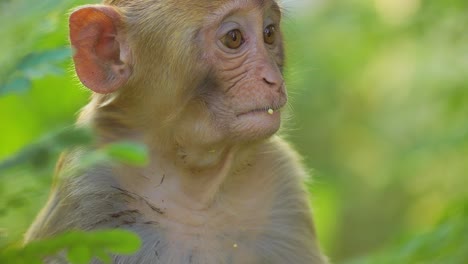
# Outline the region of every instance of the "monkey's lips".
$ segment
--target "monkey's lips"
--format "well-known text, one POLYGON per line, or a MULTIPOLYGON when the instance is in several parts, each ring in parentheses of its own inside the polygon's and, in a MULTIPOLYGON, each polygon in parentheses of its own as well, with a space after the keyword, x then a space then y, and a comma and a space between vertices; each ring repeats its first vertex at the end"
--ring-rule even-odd
POLYGON ((240 117, 249 115, 262 114, 275 115, 275 113, 278 113, 280 109, 285 105, 283 104, 284 105, 266 106, 267 107, 254 108, 254 109, 242 112, 236 115, 236 117, 240 117), (271 112, 272 111, 274 112, 271 112))
POLYGON ((271 105, 273 106, 256 107, 251 110, 243 111, 236 115, 236 119, 230 124, 233 129, 244 139, 253 140, 266 138, 274 134, 279 129, 281 122, 281 114, 280 110, 283 105, 271 105))

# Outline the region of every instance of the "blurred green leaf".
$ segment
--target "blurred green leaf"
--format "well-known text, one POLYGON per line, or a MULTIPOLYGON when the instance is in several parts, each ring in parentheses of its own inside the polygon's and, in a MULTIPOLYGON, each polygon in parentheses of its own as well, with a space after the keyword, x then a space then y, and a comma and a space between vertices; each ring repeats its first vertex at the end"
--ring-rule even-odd
POLYGON ((93 241, 98 244, 105 244, 108 250, 115 253, 120 254, 130 254, 135 252, 139 249, 141 245, 141 241, 139 237, 133 233, 123 230, 119 229, 115 229, 100 233, 100 235, 92 238, 93 241))
POLYGON ((0 162, 0 172, 21 165, 31 165, 35 168, 40 168, 44 167, 51 162, 54 157, 67 148, 80 145, 91 144, 93 137, 91 131, 85 128, 72 127, 74 128, 67 128, 52 132, 49 133, 35 143, 28 146, 15 155, 5 160, 0 162))
MULTIPOLYGON (((71 57, 71 51, 68 47, 66 48, 61 48, 50 50, 39 52, 35 52, 31 53, 24 57, 17 67, 18 70, 27 72, 29 71, 33 72, 36 70, 41 69, 44 65, 62 62, 62 61, 71 57)), ((32 74, 35 76, 41 77, 43 75, 32 74)))
POLYGON ((148 162, 148 150, 146 146, 142 144, 134 142, 116 142, 118 143, 113 143, 106 146, 104 148, 102 151, 110 157, 117 161, 136 166, 145 166, 148 162))
POLYGON ((413 263, 436 264, 465 264, 468 259, 468 224, 468 202, 462 202, 448 211, 442 222, 437 225, 434 229, 429 232, 412 237, 401 242, 397 242, 393 247, 380 253, 350 262, 348 264, 370 264, 377 263, 382 264, 405 263, 411 264, 413 263))
POLYGON ((79 231, 73 231, 61 234, 52 238, 38 241, 34 241, 21 248, 8 248, 0 251, 0 263, 41 263, 45 257, 53 257, 62 252, 67 252, 67 258, 71 263, 76 264, 88 263, 93 256, 102 256, 104 261, 108 261, 108 253, 122 255, 135 253, 141 247, 141 241, 138 235, 132 232, 125 230, 115 229, 113 230, 101 230, 89 232, 79 231))
POLYGON ((28 91, 31 86, 31 81, 27 78, 23 76, 19 76, 19 77, 14 78, 9 82, 6 83, 2 86, 0 82, 0 96, 2 96, 11 93, 24 93, 28 91))
POLYGON ((87 264, 91 261, 92 257, 90 250, 86 247, 82 246, 77 246, 71 248, 67 250, 67 257, 70 262, 74 264, 87 264))
POLYGON ((71 57, 71 52, 70 48, 59 48, 57 49, 31 53, 26 56, 15 66, 16 70, 10 76, 14 76, 11 81, 7 81, 6 83, 2 84, 0 79, 0 95, 4 95, 10 93, 25 93, 31 86, 33 79, 41 78, 47 75, 53 74, 57 75, 64 74, 64 70, 56 65, 71 57))
POLYGON ((111 263, 112 259, 111 258, 107 252, 99 251, 95 251, 93 255, 98 259, 102 261, 104 263, 111 263))

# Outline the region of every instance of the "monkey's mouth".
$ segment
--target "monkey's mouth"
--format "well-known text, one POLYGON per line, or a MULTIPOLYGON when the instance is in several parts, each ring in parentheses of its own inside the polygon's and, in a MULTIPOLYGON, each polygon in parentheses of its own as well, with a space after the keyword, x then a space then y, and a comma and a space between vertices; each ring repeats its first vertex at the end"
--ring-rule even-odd
POLYGON ((275 114, 279 110, 284 106, 284 104, 282 105, 278 105, 262 107, 253 109, 248 111, 242 112, 236 115, 236 117, 239 117, 254 114, 261 114, 265 113, 271 115, 275 114))

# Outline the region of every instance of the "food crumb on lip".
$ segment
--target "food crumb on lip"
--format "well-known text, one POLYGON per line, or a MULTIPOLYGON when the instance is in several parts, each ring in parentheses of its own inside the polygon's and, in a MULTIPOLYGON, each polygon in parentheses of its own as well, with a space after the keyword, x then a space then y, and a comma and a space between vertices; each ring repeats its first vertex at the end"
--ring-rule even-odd
POLYGON ((273 115, 275 112, 281 108, 281 106, 278 107, 274 106, 275 107, 270 106, 269 107, 259 108, 244 112, 240 113, 236 115, 237 117, 250 114, 259 113, 268 113, 269 115, 273 115))

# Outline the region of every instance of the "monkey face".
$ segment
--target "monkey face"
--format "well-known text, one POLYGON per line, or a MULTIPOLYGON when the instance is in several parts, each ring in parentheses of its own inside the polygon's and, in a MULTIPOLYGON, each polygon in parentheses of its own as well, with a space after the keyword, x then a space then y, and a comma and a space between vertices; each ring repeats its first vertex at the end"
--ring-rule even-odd
POLYGON ((214 77, 209 85, 205 86, 205 101, 218 127, 224 128, 228 131, 229 135, 239 139, 254 139, 267 137, 279 130, 281 109, 286 103, 287 99, 284 81, 282 74, 283 56, 282 36, 279 30, 281 14, 276 3, 269 1, 263 1, 261 5, 255 1, 234 1, 208 18, 209 24, 200 31, 201 46, 206 47, 202 57, 212 66, 210 72, 214 77), (236 8, 230 9, 231 5, 236 8))

